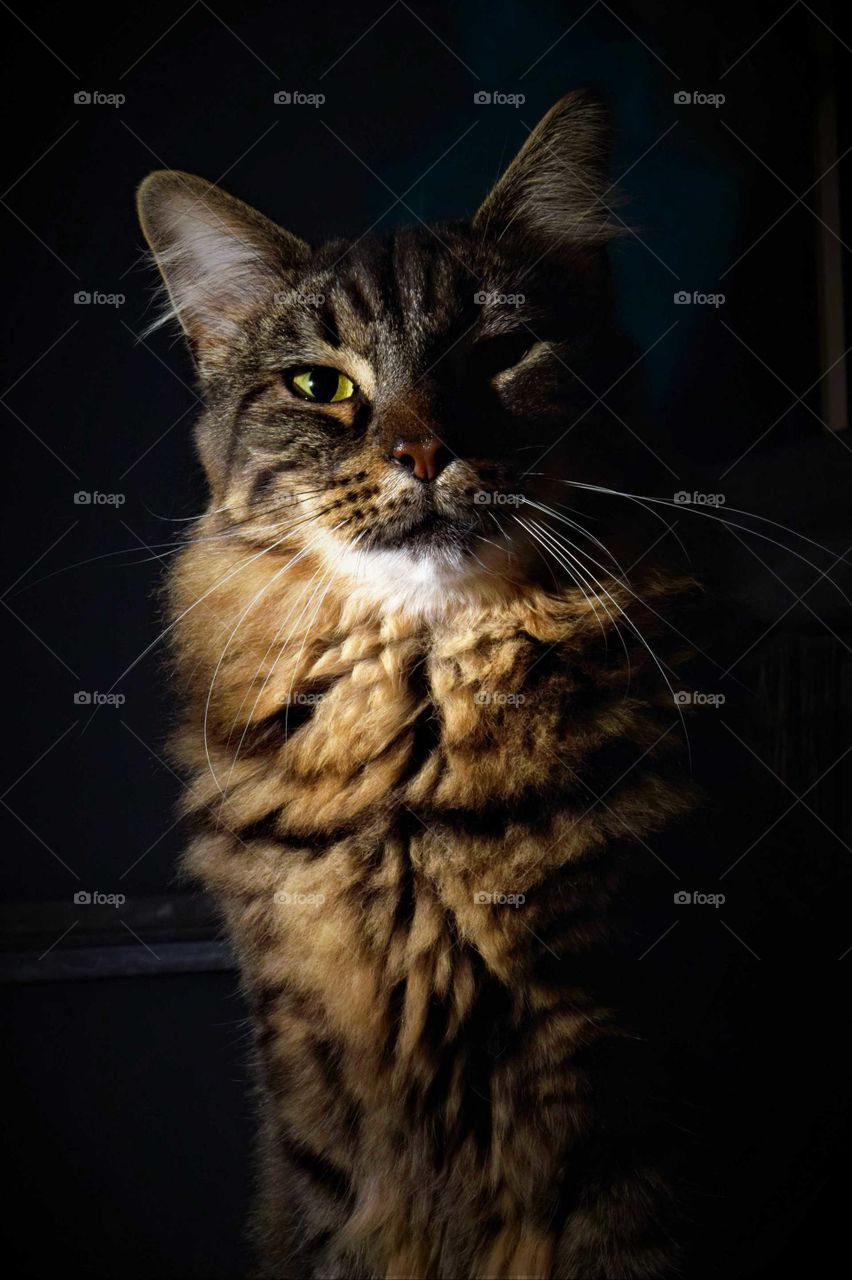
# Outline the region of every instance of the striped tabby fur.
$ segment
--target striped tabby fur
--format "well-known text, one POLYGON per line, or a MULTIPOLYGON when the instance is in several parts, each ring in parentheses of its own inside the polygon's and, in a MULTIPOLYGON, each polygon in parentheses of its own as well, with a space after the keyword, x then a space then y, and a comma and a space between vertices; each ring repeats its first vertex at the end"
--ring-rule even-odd
MULTIPOLYGON (((690 795, 679 776, 671 694, 644 641, 659 645, 660 617, 688 586, 647 561, 629 581, 608 572, 606 594, 544 552, 520 503, 564 501, 563 477, 609 483, 612 439, 593 413, 561 441, 576 412, 580 368, 592 368, 607 331, 608 289, 600 246, 609 234, 600 205, 605 157, 601 111, 593 100, 574 94, 553 109, 472 222, 314 250, 223 193, 183 174, 153 174, 139 194, 142 220, 195 355, 206 406, 196 436, 211 488, 210 511, 195 524, 170 581, 173 653, 184 706, 175 749, 188 778, 185 806, 195 828, 185 864, 217 898, 236 949, 256 1032, 261 1129, 260 1184, 254 1227, 263 1276, 500 1280, 667 1276, 674 1265, 672 1194, 629 1093, 638 1041, 611 996, 614 928, 644 841, 689 809, 690 795), (359 389, 354 402, 300 403, 285 389, 280 369, 304 364, 342 369, 359 389), (398 463, 395 441, 445 442, 441 473, 426 484, 398 463), (508 308, 477 303, 479 291, 525 296, 508 308), (546 477, 523 474, 551 440, 546 477)), ((630 547, 625 525, 606 546, 630 547)))

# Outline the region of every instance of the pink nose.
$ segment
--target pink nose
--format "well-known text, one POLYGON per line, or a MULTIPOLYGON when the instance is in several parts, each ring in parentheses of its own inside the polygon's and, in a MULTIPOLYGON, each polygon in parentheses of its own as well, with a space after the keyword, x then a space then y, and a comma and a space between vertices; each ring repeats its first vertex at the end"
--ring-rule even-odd
POLYGON ((401 441, 392 449, 392 457, 408 470, 416 478, 425 482, 433 482, 452 458, 440 439, 431 436, 423 441, 401 441))

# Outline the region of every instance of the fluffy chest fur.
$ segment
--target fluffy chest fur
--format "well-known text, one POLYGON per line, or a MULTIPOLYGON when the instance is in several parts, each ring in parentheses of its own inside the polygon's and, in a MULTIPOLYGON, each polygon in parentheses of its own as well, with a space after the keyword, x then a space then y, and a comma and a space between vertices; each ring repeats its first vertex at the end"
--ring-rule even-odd
MULTIPOLYGON (((317 580, 307 559, 281 572, 287 561, 200 546, 188 552, 173 582, 177 640, 177 660, 191 695, 177 749, 192 778, 186 805, 201 829, 188 851, 188 867, 216 893, 235 941, 256 1020, 264 1089, 277 1137, 303 1175, 324 1184, 316 1226, 378 1274, 425 1276, 433 1266, 485 1265, 492 1253, 508 1268, 520 1249, 530 1275, 548 1275, 555 1242, 544 1229, 564 1193, 568 1152, 582 1145, 591 1117, 583 1055, 618 1035, 610 1012, 586 981, 590 959, 610 933, 613 900, 635 844, 688 807, 686 789, 667 778, 666 756, 677 717, 643 648, 619 637, 582 597, 537 592, 431 618, 376 611, 336 580, 317 580)), ((648 582, 645 595, 666 596, 677 584, 648 582)))
MULTIPOLYGON (((681 810, 678 788, 665 781, 658 765, 678 716, 647 653, 574 591, 555 596, 538 591, 476 607, 456 608, 431 621, 403 613, 383 613, 351 596, 346 581, 317 578, 316 565, 264 558, 249 566, 243 550, 208 552, 190 551, 175 581, 175 613, 193 612, 178 624, 178 660, 192 692, 179 752, 194 774, 187 807, 226 838, 282 844, 312 854, 304 861, 316 865, 340 848, 365 847, 404 831, 410 859, 443 895, 462 885, 465 893, 530 893, 556 869, 585 862, 611 837, 644 836, 681 810)), ((645 600, 674 593, 682 584, 662 581, 645 585, 645 600)), ((278 873, 287 878, 295 869, 285 863, 278 873)))

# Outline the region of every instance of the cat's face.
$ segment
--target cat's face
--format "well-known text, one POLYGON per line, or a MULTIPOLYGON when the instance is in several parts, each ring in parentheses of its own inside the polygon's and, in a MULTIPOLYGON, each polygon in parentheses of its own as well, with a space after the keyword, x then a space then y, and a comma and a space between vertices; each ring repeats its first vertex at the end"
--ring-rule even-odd
POLYGON ((195 354, 206 408, 196 434, 220 524, 255 542, 298 541, 341 569, 381 585, 403 576, 418 588, 523 571, 525 543, 517 513, 546 489, 547 480, 529 473, 548 449, 548 470, 562 457, 561 438, 588 401, 585 377, 608 319, 606 274, 600 245, 608 233, 599 201, 603 160, 600 111, 596 104, 575 95, 554 107, 472 222, 407 230, 392 236, 310 247, 196 177, 168 172, 151 175, 140 192, 140 216, 195 354))

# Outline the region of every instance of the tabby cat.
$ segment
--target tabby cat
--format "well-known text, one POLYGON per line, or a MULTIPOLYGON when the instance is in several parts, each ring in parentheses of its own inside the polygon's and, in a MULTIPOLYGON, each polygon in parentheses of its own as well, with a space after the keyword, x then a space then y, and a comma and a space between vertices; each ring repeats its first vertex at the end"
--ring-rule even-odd
POLYGON ((313 247, 202 179, 167 170, 149 175, 139 193, 140 220, 193 353, 205 407, 195 434, 211 497, 179 556, 168 587, 174 660, 184 708, 175 751, 189 778, 185 804, 194 832, 185 865, 215 895, 237 953, 256 1038, 261 1134, 255 1236, 261 1276, 453 1280, 662 1277, 678 1266, 676 1200, 641 1079, 643 1044, 619 998, 618 925, 649 839, 691 808, 677 724, 660 619, 691 585, 647 554, 627 573, 641 551, 634 526, 599 507, 594 528, 576 519, 637 460, 629 437, 591 392, 617 357, 607 259, 607 116, 596 98, 575 92, 550 109, 473 219, 313 247))

